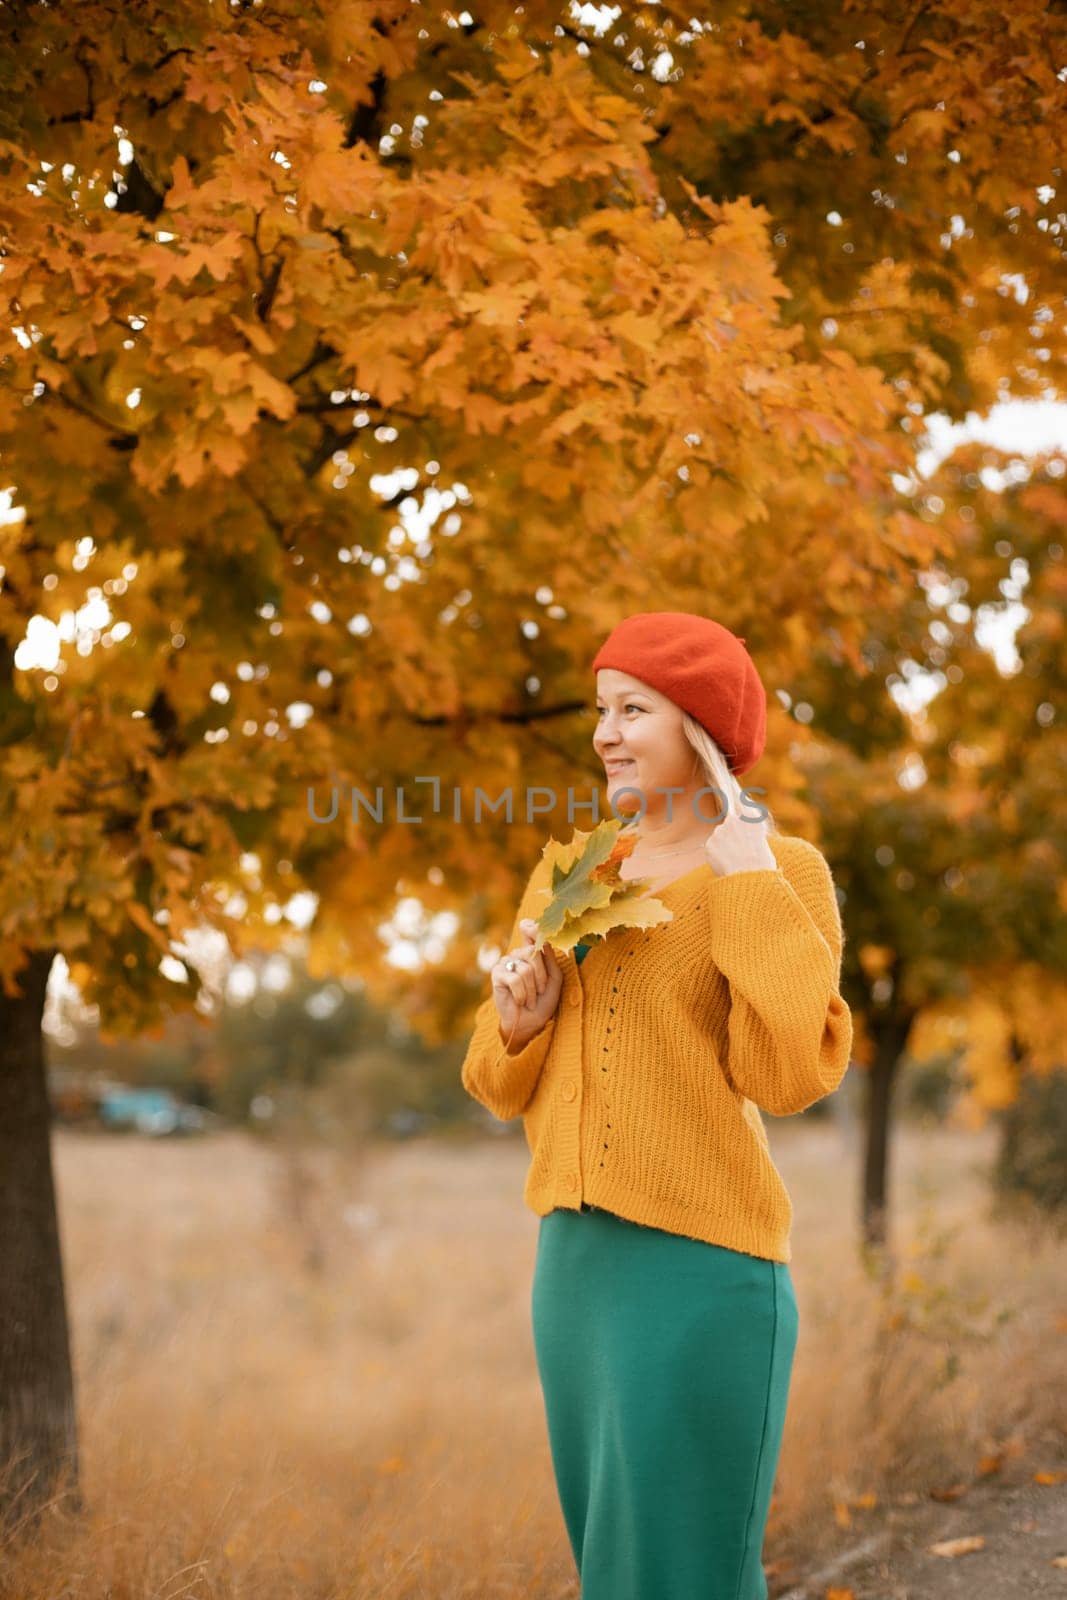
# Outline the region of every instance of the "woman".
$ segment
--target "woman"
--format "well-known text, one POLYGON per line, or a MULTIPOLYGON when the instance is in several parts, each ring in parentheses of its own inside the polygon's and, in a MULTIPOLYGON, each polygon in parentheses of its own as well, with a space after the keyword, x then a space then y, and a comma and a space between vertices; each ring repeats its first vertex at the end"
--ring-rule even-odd
POLYGON ((848 1065, 853 1025, 839 988, 842 928, 829 867, 812 844, 773 832, 736 783, 764 748, 765 690, 741 640, 707 617, 671 612, 632 615, 613 630, 593 660, 598 692, 595 744, 616 812, 645 807, 638 845, 621 866, 623 877, 641 877, 673 913, 670 923, 617 930, 558 959, 549 945, 534 954, 534 915, 544 904, 549 864, 542 858, 527 884, 506 954, 492 967, 492 996, 481 1005, 461 1075, 467 1090, 502 1120, 521 1114, 532 1158, 523 1198, 540 1219, 532 1298, 534 1341, 560 1503, 586 1600, 767 1600, 762 1547, 782 1437, 799 1320, 789 1264, 792 1205, 769 1152, 759 1107, 780 1115, 798 1111, 837 1088, 848 1065))

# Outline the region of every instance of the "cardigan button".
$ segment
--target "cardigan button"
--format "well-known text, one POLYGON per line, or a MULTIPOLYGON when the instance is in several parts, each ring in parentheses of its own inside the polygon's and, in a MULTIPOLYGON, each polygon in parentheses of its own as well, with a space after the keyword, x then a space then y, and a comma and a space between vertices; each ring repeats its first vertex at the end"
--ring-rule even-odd
POLYGON ((570 998, 570 1004, 573 1006, 578 1006, 581 1002, 581 994, 579 990, 576 989, 571 991, 570 998))
POLYGON ((564 1101, 570 1102, 574 1100, 577 1092, 575 1084, 572 1080, 566 1080, 563 1084, 561 1090, 561 1096, 564 1101))
POLYGON ((573 1173, 567 1173, 565 1179, 566 1186, 570 1191, 574 1191, 577 1187, 577 1176, 573 1173))

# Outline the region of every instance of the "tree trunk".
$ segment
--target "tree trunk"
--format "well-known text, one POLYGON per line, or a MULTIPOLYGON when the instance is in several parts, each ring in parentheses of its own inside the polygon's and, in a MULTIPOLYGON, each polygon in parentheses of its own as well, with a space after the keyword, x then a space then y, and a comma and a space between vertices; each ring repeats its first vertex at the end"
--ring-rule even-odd
POLYGON ((869 1072, 866 1117, 866 1144, 863 1178, 862 1209, 862 1238, 866 1250, 884 1253, 888 1242, 888 1166, 892 1091, 897 1069, 913 1019, 910 1015, 869 1019, 868 1025, 875 1043, 874 1058, 869 1072))
POLYGON ((73 1510, 83 1509, 79 1491, 76 1420, 70 1345, 52 1163, 50 1116, 41 1025, 48 979, 56 950, 35 951, 15 979, 23 993, 13 998, 0 991, 0 1305, 0 1520, 35 1521, 48 1500, 68 1492, 73 1510))

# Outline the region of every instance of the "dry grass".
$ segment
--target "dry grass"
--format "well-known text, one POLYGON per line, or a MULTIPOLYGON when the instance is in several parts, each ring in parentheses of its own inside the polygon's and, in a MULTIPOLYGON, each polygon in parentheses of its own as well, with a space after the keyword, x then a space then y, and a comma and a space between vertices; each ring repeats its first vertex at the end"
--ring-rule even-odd
MULTIPOLYGON (((578 1588, 555 1493, 528 1315, 538 1220, 521 1205, 526 1153, 522 1138, 306 1153, 268 1149, 237 1133, 190 1143, 137 1141, 59 1131, 55 1143, 72 1320, 86 1513, 79 1521, 57 1515, 0 1557, 0 1594, 21 1600, 69 1597, 349 1600, 576 1600, 578 1588)), ((858 1534, 867 1493, 883 1498, 973 1479, 983 1458, 1005 1452, 1036 1471, 1067 1394, 1060 1249, 1041 1229, 991 1221, 982 1169, 993 1148, 990 1134, 909 1131, 900 1137, 892 1170, 899 1286, 887 1298, 856 1250, 857 1156, 836 1126, 798 1119, 770 1126, 773 1149, 795 1203, 793 1272, 802 1323, 766 1555, 773 1592, 858 1534)))

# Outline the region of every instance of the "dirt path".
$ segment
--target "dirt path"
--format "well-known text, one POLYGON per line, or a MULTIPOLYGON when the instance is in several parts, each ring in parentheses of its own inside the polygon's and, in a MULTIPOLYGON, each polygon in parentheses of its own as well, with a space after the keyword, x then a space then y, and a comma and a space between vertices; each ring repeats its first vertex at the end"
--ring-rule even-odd
MULTIPOLYGON (((922 1501, 914 1505, 891 1506, 879 1517, 874 1513, 867 1533, 819 1571, 775 1596, 775 1600, 823 1600, 828 1592, 860 1600, 946 1600, 966 1596, 968 1600, 1044 1600, 1048 1597, 1067 1597, 1067 1566, 1053 1566, 1054 1557, 1067 1558, 1067 1481, 1051 1486, 1033 1482, 1033 1464, 975 1484, 953 1502, 922 1501), (982 1536, 983 1548, 950 1558, 932 1553, 930 1547, 938 1542, 982 1536)), ((1050 1469, 1063 1471, 1067 1461, 1062 1460, 1050 1469)))

